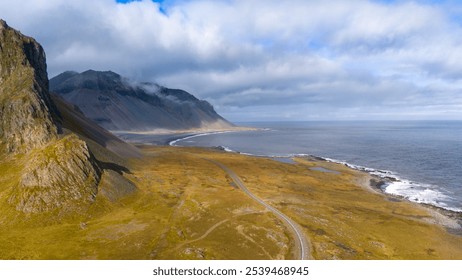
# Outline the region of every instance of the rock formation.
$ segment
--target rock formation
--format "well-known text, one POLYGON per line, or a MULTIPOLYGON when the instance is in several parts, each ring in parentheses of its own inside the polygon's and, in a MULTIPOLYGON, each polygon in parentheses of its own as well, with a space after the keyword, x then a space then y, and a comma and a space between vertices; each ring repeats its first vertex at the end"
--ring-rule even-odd
POLYGON ((60 115, 49 94, 45 54, 43 48, 34 40, 9 27, 4 21, 0 19, 0 155, 4 158, 13 158, 12 162, 19 167, 18 182, 11 192, 8 203, 21 212, 29 213, 50 212, 56 210, 60 212, 68 212, 74 209, 88 206, 95 200, 102 171, 85 142, 71 132, 64 133, 60 127, 62 122, 60 115))
POLYGON ((56 209, 62 209, 67 212, 78 209, 78 207, 88 205, 94 202, 98 191, 98 183, 101 176, 101 172, 91 155, 85 142, 77 138, 73 133, 58 141, 53 142, 47 146, 42 150, 31 152, 28 156, 29 158, 25 166, 19 183, 9 200, 11 204, 15 205, 16 209, 25 213, 46 212, 56 209))
POLYGON ((57 137, 58 130, 57 123, 52 117, 54 107, 48 94, 48 81, 46 69, 45 56, 43 49, 34 39, 24 36, 17 31, 9 27, 4 21, 0 19, 0 139, 0 148, 5 152, 12 152, 16 153, 25 152, 41 147, 57 137))

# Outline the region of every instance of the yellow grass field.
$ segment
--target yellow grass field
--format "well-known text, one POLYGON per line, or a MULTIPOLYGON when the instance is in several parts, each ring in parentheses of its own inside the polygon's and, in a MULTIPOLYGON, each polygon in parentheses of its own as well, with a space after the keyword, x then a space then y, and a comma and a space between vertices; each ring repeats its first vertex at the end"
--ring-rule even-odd
MULTIPOLYGON (((0 219, 0 259, 291 259, 294 254, 294 240, 289 230, 277 217, 241 191, 224 171, 210 160, 219 162, 235 172, 251 192, 298 223, 310 242, 311 255, 316 259, 462 259, 462 236, 450 233, 441 224, 451 222, 443 216, 425 207, 376 193, 364 185, 369 179, 367 175, 338 164, 299 158, 293 163, 284 163, 267 158, 258 158, 208 149, 142 146, 143 158, 130 160, 127 165, 129 171, 122 174, 136 185, 138 191, 115 199, 109 199, 100 192, 95 203, 83 213, 58 216, 52 214, 18 214, 8 203, 8 197, 14 187, 15 169, 11 159, 0 160, 0 209, 4 215, 0 219), (321 167, 334 172, 314 171, 311 167, 321 167)), ((23 159, 16 159, 15 164, 20 165, 23 159)), ((113 187, 107 181, 106 188, 113 187)))

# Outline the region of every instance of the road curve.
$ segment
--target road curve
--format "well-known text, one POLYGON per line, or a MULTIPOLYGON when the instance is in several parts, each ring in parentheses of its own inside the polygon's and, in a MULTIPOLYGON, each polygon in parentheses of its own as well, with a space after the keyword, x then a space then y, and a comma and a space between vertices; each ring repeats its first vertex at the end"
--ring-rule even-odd
POLYGON ((298 224, 281 212, 267 203, 247 189, 243 182, 238 175, 226 166, 219 162, 213 160, 207 159, 209 161, 213 163, 225 171, 228 175, 238 187, 252 199, 260 204, 265 207, 280 219, 289 229, 292 233, 294 237, 296 250, 297 255, 296 258, 302 260, 311 259, 310 249, 309 242, 298 224))

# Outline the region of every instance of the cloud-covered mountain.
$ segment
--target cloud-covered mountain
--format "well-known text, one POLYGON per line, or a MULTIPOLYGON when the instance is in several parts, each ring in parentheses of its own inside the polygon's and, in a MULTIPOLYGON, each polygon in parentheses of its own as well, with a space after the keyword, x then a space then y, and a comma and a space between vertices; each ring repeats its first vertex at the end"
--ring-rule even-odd
POLYGON ((84 72, 90 65, 98 69, 110 69, 122 75, 142 81, 156 81, 161 84, 183 89, 211 102, 228 119, 235 121, 313 120, 410 119, 462 119, 462 78, 462 51, 459 38, 462 38, 462 1, 402 0, 398 1, 382 0, 346 1, 342 0, 320 1, 293 0, 289 2, 277 0, 256 1, 240 0, 170 1, 129 1, 125 4, 115 1, 59 0, 47 1, 25 0, 20 1, 0 0, 1 15, 20 29, 38 38, 47 49, 49 73, 54 76, 68 69, 84 72))
POLYGON ((117 131, 141 131, 157 129, 171 129, 175 130, 192 129, 222 129, 234 126, 217 114, 212 106, 206 101, 198 99, 187 92, 179 89, 171 89, 152 83, 136 83, 122 77, 118 74, 110 71, 99 71, 89 70, 81 73, 67 71, 55 77, 50 80, 50 90, 57 93, 67 101, 75 105, 83 112, 85 116, 93 120, 106 129, 117 131))

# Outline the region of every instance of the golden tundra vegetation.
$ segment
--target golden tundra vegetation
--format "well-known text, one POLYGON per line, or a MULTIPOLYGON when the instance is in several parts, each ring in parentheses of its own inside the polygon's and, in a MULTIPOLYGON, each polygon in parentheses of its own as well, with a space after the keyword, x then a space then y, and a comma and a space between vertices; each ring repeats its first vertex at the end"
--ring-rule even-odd
POLYGON ((65 213, 59 212, 27 214, 15 210, 8 201, 16 183, 21 166, 27 163, 27 157, 0 158, 0 209, 2 213, 0 220, 0 259, 291 259, 294 252, 292 235, 280 220, 237 188, 227 174, 210 160, 222 163, 239 175, 249 190, 291 218, 301 226, 311 243, 311 254, 316 259, 462 259, 462 236, 450 233, 443 227, 430 222, 434 218, 429 210, 409 202, 390 198, 361 186, 368 175, 334 163, 298 158, 292 163, 279 162, 273 159, 253 157, 209 149, 151 146, 141 146, 143 157, 128 160, 120 170, 111 176, 103 175, 95 202, 82 213, 65 213), (138 190, 122 194, 117 186, 123 177, 132 181, 138 190), (335 172, 325 172, 310 168, 322 167, 335 172))

